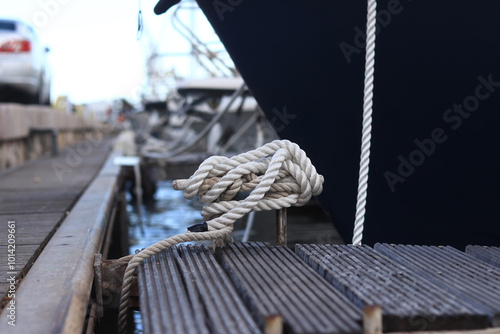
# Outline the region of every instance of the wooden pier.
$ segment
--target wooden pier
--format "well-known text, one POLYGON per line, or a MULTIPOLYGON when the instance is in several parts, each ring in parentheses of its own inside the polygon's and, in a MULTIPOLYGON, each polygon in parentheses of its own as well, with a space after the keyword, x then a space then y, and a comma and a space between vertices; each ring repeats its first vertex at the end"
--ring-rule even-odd
POLYGON ((380 308, 382 312, 380 328, 385 332, 448 331, 471 333, 500 333, 500 247, 468 247, 467 254, 449 247, 410 246, 378 244, 374 247, 342 245, 297 245, 294 252, 287 247, 273 246, 267 243, 236 243, 211 252, 206 246, 182 245, 165 250, 144 261, 138 269, 138 277, 144 333, 355 333, 370 332, 363 318, 371 307, 380 308))
POLYGON ((2 314, 0 320, 0 333, 80 333, 85 328, 94 277, 93 265, 95 254, 106 252, 110 242, 111 224, 116 214, 115 210, 120 179, 120 168, 113 165, 110 154, 112 141, 102 135, 91 140, 83 140, 76 145, 62 150, 55 156, 39 158, 15 168, 0 172, 0 219, 1 223, 0 242, 0 290, 2 297, 2 314))

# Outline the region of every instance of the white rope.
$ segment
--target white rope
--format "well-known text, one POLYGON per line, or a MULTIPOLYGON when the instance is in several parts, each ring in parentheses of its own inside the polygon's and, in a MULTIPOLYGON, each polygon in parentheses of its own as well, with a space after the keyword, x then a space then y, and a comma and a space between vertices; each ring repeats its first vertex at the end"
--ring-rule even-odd
POLYGON ((364 93, 363 118, 360 165, 359 173, 358 190, 355 220, 352 245, 361 245, 363 233, 368 182, 368 177, 370 157, 371 136, 372 122, 373 96, 374 66, 375 59, 376 15, 376 0, 368 0, 367 5, 366 49, 365 70, 364 93))
POLYGON ((323 177, 317 173, 310 160, 299 146, 287 140, 276 140, 257 149, 230 158, 219 156, 210 157, 201 164, 196 172, 187 180, 174 180, 174 189, 184 190, 184 196, 189 199, 199 196, 202 203, 207 204, 203 209, 202 215, 207 225, 207 232, 188 232, 165 239, 143 250, 137 254, 121 259, 129 261, 124 276, 120 303, 118 328, 121 333, 125 331, 131 284, 136 267, 144 260, 170 246, 187 241, 213 240, 215 246, 223 246, 225 242, 230 241, 234 222, 251 211, 278 209, 306 204, 312 196, 320 195, 323 187, 323 177), (251 191, 247 197, 239 201, 232 198, 240 191, 251 191))

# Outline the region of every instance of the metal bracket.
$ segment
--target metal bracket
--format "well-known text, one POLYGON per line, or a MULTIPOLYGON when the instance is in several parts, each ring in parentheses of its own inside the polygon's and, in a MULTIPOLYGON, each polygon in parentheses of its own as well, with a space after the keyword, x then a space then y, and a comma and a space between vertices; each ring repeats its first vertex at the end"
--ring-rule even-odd
MULTIPOLYGON (((95 254, 94 263, 94 280, 95 294, 97 309, 97 316, 98 318, 102 317, 106 308, 118 308, 121 294, 124 273, 130 258, 127 257, 115 260, 102 260, 102 254, 95 254)), ((131 307, 137 307, 138 288, 136 276, 135 275, 132 281, 131 293, 132 297, 131 302, 131 307)))
POLYGON ((94 257, 94 280, 96 299, 96 307, 97 305, 96 314, 98 318, 104 317, 103 316, 103 312, 104 314, 103 308, 102 285, 102 255, 100 254, 95 254, 94 257))

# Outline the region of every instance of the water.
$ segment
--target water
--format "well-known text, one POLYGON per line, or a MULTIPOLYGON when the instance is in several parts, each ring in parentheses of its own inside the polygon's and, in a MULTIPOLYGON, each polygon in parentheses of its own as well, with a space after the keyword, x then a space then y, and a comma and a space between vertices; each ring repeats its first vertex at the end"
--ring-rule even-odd
MULTIPOLYGON (((142 225, 140 222, 137 205, 136 201, 127 192, 127 213, 129 220, 130 228, 129 230, 130 254, 134 254, 136 250, 145 248, 163 239, 179 234, 184 233, 189 226, 203 222, 200 214, 202 207, 201 203, 196 199, 190 200, 183 198, 183 191, 177 191, 172 188, 172 180, 158 182, 158 189, 155 195, 155 200, 150 203, 144 203, 140 209, 142 217, 142 225)), ((143 333, 141 316, 139 311, 134 311, 135 330, 135 334, 143 333)))
POLYGON ((187 227, 203 222, 200 214, 202 207, 201 203, 196 199, 190 200, 183 198, 183 191, 177 191, 172 188, 172 180, 158 181, 158 189, 155 195, 155 200, 150 203, 145 203, 141 208, 141 212, 143 223, 141 226, 136 202, 128 195, 127 213, 129 218, 130 226, 130 253, 133 254, 138 249, 145 248, 159 241, 177 234, 185 233, 187 227))

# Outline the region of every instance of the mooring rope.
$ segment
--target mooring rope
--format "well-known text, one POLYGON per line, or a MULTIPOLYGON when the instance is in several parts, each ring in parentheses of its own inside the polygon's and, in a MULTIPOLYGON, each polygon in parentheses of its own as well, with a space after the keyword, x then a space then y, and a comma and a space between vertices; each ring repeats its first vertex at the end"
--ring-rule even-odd
POLYGON ((373 99, 374 66, 375 60, 376 17, 376 8, 377 4, 376 0, 368 0, 367 5, 366 50, 365 67, 364 96, 362 130, 361 150, 359 174, 357 199, 355 220, 352 245, 361 245, 362 241, 366 208, 366 199, 367 195, 371 140, 372 121, 373 99))
POLYGON ((206 159, 188 180, 174 180, 174 188, 178 190, 184 190, 184 196, 189 199, 199 195, 202 203, 207 205, 203 208, 202 216, 207 223, 196 225, 196 232, 188 232, 165 239, 135 254, 121 259, 129 261, 124 276, 123 281, 118 320, 119 332, 125 332, 132 279, 137 266, 144 260, 166 248, 177 244, 190 241, 213 240, 215 246, 223 246, 226 242, 230 242, 234 222, 251 211, 278 209, 307 204, 311 197, 321 194, 324 178, 318 173, 305 153, 298 145, 287 140, 277 140, 256 149, 230 158, 221 156, 214 156, 206 159), (235 195, 241 191, 251 191, 247 197, 241 200, 234 200, 235 195))

